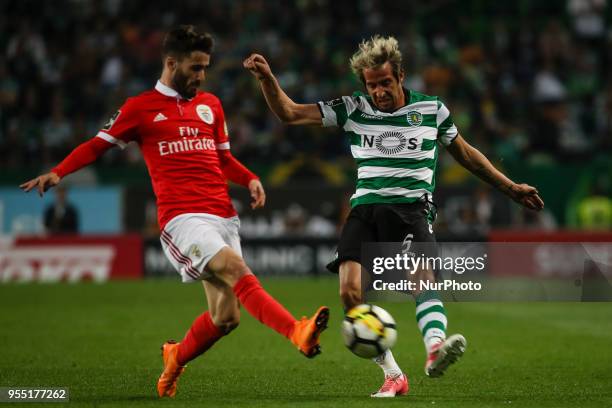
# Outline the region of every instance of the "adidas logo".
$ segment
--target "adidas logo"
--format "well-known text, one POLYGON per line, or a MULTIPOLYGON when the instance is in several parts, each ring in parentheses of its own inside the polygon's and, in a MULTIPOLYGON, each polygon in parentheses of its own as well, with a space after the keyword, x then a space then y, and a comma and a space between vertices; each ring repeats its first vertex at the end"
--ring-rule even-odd
POLYGON ((167 117, 161 113, 158 113, 155 117, 153 121, 153 122, 157 122, 160 121, 167 120, 167 117))

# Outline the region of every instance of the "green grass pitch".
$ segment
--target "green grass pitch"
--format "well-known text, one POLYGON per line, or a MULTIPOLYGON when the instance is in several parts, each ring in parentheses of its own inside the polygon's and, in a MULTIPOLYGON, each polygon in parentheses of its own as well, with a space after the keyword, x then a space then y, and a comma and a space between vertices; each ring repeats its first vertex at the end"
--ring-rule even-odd
POLYGON ((115 282, 106 284, 0 285, 0 386, 60 386, 69 388, 71 399, 67 406, 165 406, 332 407, 399 406, 420 407, 612 407, 612 303, 447 303, 450 333, 459 332, 467 336, 468 348, 465 356, 440 379, 429 379, 423 374, 424 353, 422 341, 415 324, 413 304, 382 303, 398 321, 399 339, 394 351, 400 365, 410 376, 411 390, 408 396, 384 401, 371 399, 368 394, 381 384, 383 374, 372 362, 355 357, 343 346, 339 331, 342 316, 335 279, 276 279, 262 279, 264 286, 298 316, 312 313, 318 304, 326 304, 332 308, 330 327, 322 336, 323 354, 312 360, 305 359, 284 339, 243 312, 242 325, 202 357, 190 363, 179 383, 178 396, 173 400, 157 400, 154 385, 161 370, 160 344, 169 337, 180 340, 193 319, 206 307, 201 285, 184 285, 173 281, 115 282))

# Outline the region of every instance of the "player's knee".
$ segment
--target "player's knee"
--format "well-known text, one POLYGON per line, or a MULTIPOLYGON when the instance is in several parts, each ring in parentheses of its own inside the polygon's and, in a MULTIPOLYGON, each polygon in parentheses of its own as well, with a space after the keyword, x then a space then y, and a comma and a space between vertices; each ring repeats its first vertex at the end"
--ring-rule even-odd
POLYGON ((353 282, 344 282, 340 286, 340 296, 343 303, 344 308, 347 310, 362 303, 361 289, 359 285, 353 282))
POLYGON ((234 312, 236 313, 226 314, 227 315, 217 317, 217 319, 213 318, 215 325, 224 335, 228 334, 239 326, 240 320, 240 316, 239 311, 234 312))
POLYGON ((221 332, 225 335, 229 334, 232 331, 238 327, 240 322, 238 317, 237 319, 226 320, 221 323, 218 327, 221 332))
POLYGON ((228 258, 223 269, 222 269, 221 273, 225 278, 231 282, 236 282, 243 276, 249 272, 249 268, 241 257, 237 254, 231 254, 228 258))

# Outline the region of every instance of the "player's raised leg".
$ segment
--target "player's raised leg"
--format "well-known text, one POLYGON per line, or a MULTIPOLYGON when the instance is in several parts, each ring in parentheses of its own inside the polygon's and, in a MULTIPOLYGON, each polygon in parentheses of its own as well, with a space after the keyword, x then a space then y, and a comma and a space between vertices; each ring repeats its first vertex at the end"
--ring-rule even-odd
MULTIPOLYGON (((459 359, 464 354, 467 344, 466 340, 462 335, 458 334, 446 337, 446 330, 448 322, 444 305, 437 291, 428 291, 418 292, 413 293, 415 298, 416 306, 416 318, 419 329, 421 331, 427 355, 425 366, 425 372, 427 376, 434 378, 442 376, 448 367, 459 359)), ((434 276, 432 271, 428 270, 418 271, 415 275, 419 279, 434 281, 434 276)))
MULTIPOLYGON (((372 360, 383 370, 385 377, 384 383, 378 391, 372 393, 371 396, 379 398, 392 397, 407 394, 409 389, 408 377, 402 371, 396 362, 391 351, 389 350, 372 360)), ((346 312, 353 307, 363 303, 361 288, 361 265, 356 261, 348 260, 341 263, 339 268, 340 296, 346 312)))
POLYGON ((311 358, 320 353, 319 337, 322 331, 326 328, 329 317, 329 309, 324 306, 320 307, 311 318, 304 317, 300 320, 296 320, 280 303, 264 290, 259 281, 252 273, 240 255, 228 247, 224 247, 210 260, 206 269, 232 287, 235 295, 248 312, 262 323, 271 328, 290 340, 305 356, 311 358))
POLYGON ((212 277, 207 281, 203 281, 204 288, 208 304, 208 310, 196 318, 188 331, 180 343, 170 340, 162 345, 162 354, 164 365, 164 370, 158 381, 157 388, 159 397, 167 396, 175 397, 178 377, 183 373, 186 364, 200 355, 213 346, 217 340, 228 334, 238 326, 240 318, 239 303, 230 286, 217 278, 212 277))

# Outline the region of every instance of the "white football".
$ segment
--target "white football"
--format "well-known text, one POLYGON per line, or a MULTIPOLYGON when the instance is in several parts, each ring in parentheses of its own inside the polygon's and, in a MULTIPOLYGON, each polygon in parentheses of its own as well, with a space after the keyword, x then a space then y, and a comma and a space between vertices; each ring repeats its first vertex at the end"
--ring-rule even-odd
POLYGON ((372 358, 378 356, 394 346, 397 336, 395 321, 391 315, 384 309, 375 305, 363 304, 355 307, 348 311, 342 323, 342 334, 346 347, 359 357, 366 358, 372 358))

